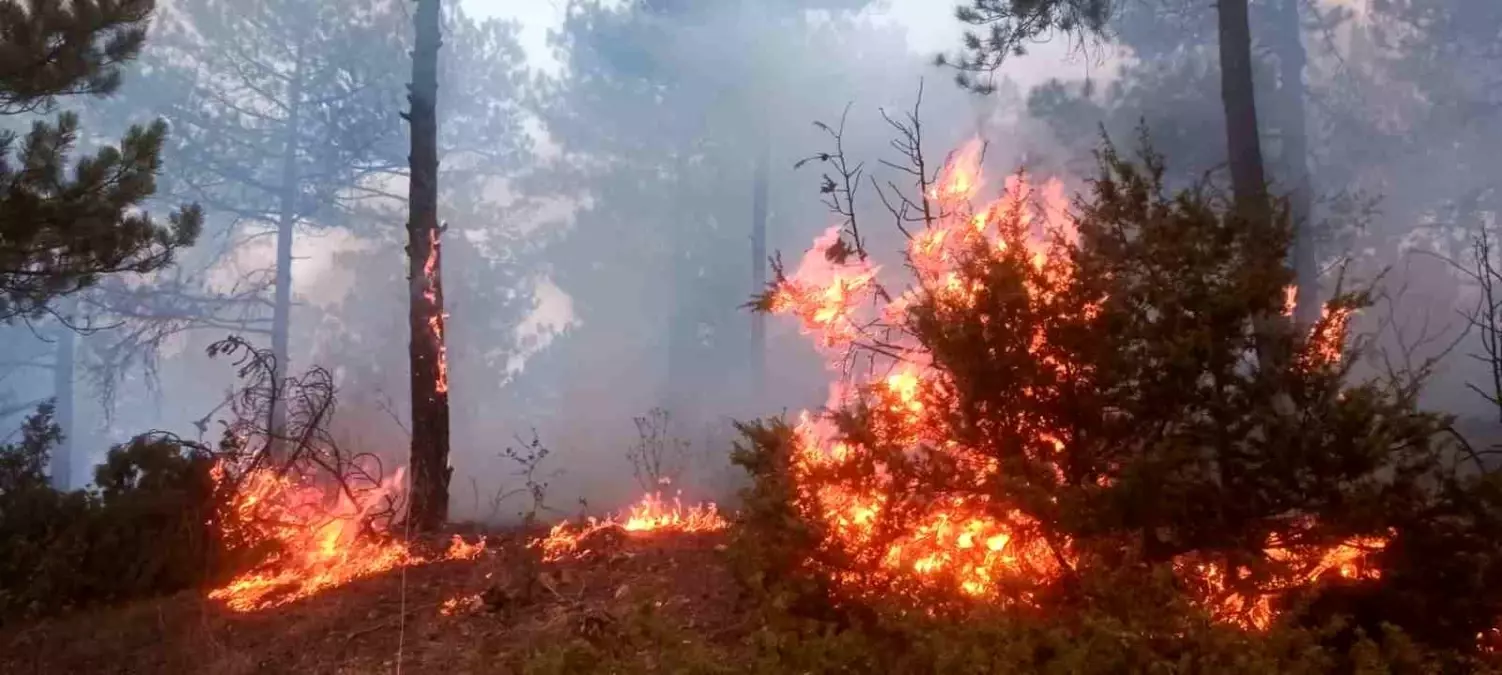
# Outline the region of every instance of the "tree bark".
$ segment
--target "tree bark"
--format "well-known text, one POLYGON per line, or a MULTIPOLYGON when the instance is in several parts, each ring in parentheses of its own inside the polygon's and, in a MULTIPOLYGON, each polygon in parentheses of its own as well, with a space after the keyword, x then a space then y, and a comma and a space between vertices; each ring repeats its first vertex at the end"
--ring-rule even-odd
MULTIPOLYGON (((1248 0, 1218 0, 1218 32, 1223 106, 1226 120, 1227 145, 1235 214, 1248 226, 1262 227, 1269 223, 1273 213, 1267 191, 1264 163, 1260 142, 1253 76, 1248 0)), ((1276 369, 1284 360, 1274 347, 1277 341, 1271 338, 1287 323, 1276 314, 1254 317, 1253 329, 1257 336, 1257 354, 1259 366, 1269 370, 1276 369)))
POLYGON ((1297 284, 1295 322, 1299 326, 1308 328, 1319 319, 1321 307, 1317 260, 1314 243, 1312 216, 1313 187, 1308 162, 1307 118, 1303 78, 1307 57, 1302 37, 1299 9, 1300 0, 1281 0, 1275 9, 1278 28, 1274 42, 1279 69, 1279 88, 1284 172, 1291 191, 1289 198, 1290 216, 1294 229, 1293 265, 1297 284))
POLYGON ((1248 7, 1248 0, 1218 0, 1219 45, 1223 107, 1225 112, 1228 155, 1236 210, 1245 218, 1256 223, 1270 216, 1255 100, 1248 7))
POLYGON ((447 520, 451 471, 449 463, 449 405, 441 269, 440 229, 437 218, 437 189, 438 173, 436 100, 438 55, 441 44, 439 0, 418 0, 414 17, 416 42, 413 54, 413 81, 408 99, 412 110, 406 115, 411 129, 408 236, 410 309, 410 361, 412 429, 410 462, 412 471, 410 516, 412 527, 421 532, 434 532, 447 520))
MULTIPOLYGON (((65 325, 59 325, 56 340, 56 353, 53 367, 54 401, 54 423, 61 429, 62 438, 51 454, 49 470, 52 485, 56 489, 65 491, 71 488, 74 447, 75 360, 77 335, 73 329, 65 325)), ((71 299, 60 307, 61 315, 72 320, 72 309, 77 304, 71 299)))
POLYGON ((289 343, 292 277, 291 273, 293 244, 298 213, 299 178, 297 167, 297 156, 303 86, 302 48, 300 44, 297 51, 297 61, 292 74, 287 98, 288 115, 283 133, 284 137, 276 244, 272 332, 272 351, 274 358, 274 388, 268 428, 272 436, 270 448, 274 458, 280 460, 285 449, 280 439, 284 436, 286 402, 283 396, 283 384, 290 364, 289 343))
MULTIPOLYGON (((767 283, 767 259, 766 244, 768 211, 770 145, 770 131, 764 126, 760 146, 754 169, 752 191, 752 226, 751 230, 752 294, 759 293, 765 290, 767 283)), ((752 312, 750 365, 753 391, 753 402, 759 407, 763 401, 765 393, 766 343, 766 318, 763 312, 752 312)))

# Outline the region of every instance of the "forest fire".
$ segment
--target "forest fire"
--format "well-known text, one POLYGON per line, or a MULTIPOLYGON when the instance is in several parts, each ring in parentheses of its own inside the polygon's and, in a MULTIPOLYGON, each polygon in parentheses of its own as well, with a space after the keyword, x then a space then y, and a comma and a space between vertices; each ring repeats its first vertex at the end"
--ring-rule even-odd
MULTIPOLYGON (((1099 304, 1070 304, 1066 298, 1074 270, 1068 250, 1078 239, 1060 183, 1052 180, 1036 189, 1015 175, 1006 181, 1003 198, 976 210, 969 201, 983 187, 979 142, 957 153, 928 195, 936 209, 924 228, 909 235, 904 259, 913 277, 906 291, 894 294, 880 284, 882 269, 850 250, 841 227, 831 228, 817 240, 792 274, 781 276, 765 300, 771 312, 795 316, 839 376, 831 386, 827 410, 863 411, 868 436, 860 444, 847 438, 832 415, 803 412, 796 428, 792 474, 800 513, 822 526, 821 549, 840 564, 810 563, 852 597, 930 596, 936 593, 1006 605, 1031 603, 1039 590, 1078 563, 1073 541, 1053 532, 1026 509, 993 502, 986 487, 1007 481, 998 460, 950 436, 958 387, 911 331, 909 308, 921 300, 935 322, 984 301, 1032 316, 1094 317, 1099 304), (987 294, 991 262, 1008 262, 1021 278, 1026 297, 1016 301, 987 294), (918 475, 940 476, 938 485, 917 484, 918 475)), ((1360 562, 1385 541, 1365 537, 1326 550, 1290 549, 1268 542, 1264 555, 1278 569, 1253 589, 1229 581, 1221 563, 1182 561, 1176 568, 1189 587, 1200 589, 1199 603, 1221 620, 1259 629, 1270 624, 1276 595, 1330 573, 1353 578, 1371 575, 1360 562)), ((1043 422, 1011 419, 1021 453, 1020 466, 1037 470, 1031 484, 1064 485, 1067 479, 1059 456, 1072 439, 1043 422)), ((1015 336, 1016 351, 1027 355, 1042 382, 1086 381, 1090 375, 1039 328, 1034 334, 1015 336)), ((1326 310, 1299 355, 1305 364, 1340 360, 1349 312, 1326 310)), ((1111 477, 1099 474, 1087 480, 1107 486, 1111 477)), ((1233 579, 1246 578, 1248 571, 1237 565, 1233 579)))
MULTIPOLYGON (((266 547, 272 550, 261 564, 209 593, 209 598, 223 602, 233 612, 252 612, 284 605, 360 579, 405 566, 433 562, 429 558, 412 552, 406 544, 393 538, 383 525, 402 490, 402 470, 368 490, 351 490, 341 486, 327 487, 262 468, 247 473, 237 484, 222 522, 223 536, 252 547, 266 547)), ((455 534, 446 552, 439 559, 474 560, 486 549, 483 537, 471 545, 455 534)), ((223 462, 212 469, 214 481, 222 483, 227 475, 223 462)))
POLYGON ((639 502, 620 512, 602 519, 590 518, 581 523, 565 521, 552 527, 547 536, 532 541, 528 546, 541 550, 544 560, 550 562, 586 556, 590 551, 586 541, 605 530, 629 533, 649 533, 668 532, 691 533, 720 531, 728 527, 728 523, 720 514, 716 505, 710 501, 685 507, 677 495, 669 503, 658 493, 648 493, 639 502))

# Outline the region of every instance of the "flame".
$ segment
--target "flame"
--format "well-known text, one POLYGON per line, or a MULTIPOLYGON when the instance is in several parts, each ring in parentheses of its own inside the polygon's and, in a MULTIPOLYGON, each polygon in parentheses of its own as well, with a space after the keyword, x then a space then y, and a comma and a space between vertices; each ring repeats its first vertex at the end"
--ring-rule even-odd
POLYGON ((1262 630, 1269 627, 1277 614, 1272 604, 1276 594, 1318 581, 1328 576, 1351 580, 1380 578, 1380 573, 1368 564, 1369 557, 1387 546, 1388 539, 1381 537, 1357 537, 1325 550, 1300 551, 1271 543, 1263 550, 1268 559, 1287 566, 1287 570, 1277 578, 1265 583, 1257 594, 1249 596, 1234 589, 1234 579, 1245 578, 1250 572, 1244 567, 1237 567, 1235 575, 1227 575, 1225 565, 1213 563, 1193 564, 1181 559, 1178 567, 1181 574, 1191 572, 1200 580, 1205 605, 1216 618, 1248 628, 1262 630))
POLYGON ((467 544, 460 535, 454 535, 451 540, 450 546, 444 558, 454 560, 473 560, 478 558, 484 551, 486 547, 486 540, 482 535, 475 544, 467 544))
POLYGON ((599 519, 591 517, 580 523, 565 521, 553 526, 547 535, 529 543, 529 547, 541 550, 545 561, 551 562, 585 556, 589 551, 584 545, 587 539, 599 532, 612 529, 630 533, 669 532, 693 533, 719 531, 728 527, 728 523, 720 514, 716 505, 710 501, 685 508, 679 495, 673 498, 670 506, 658 492, 644 495, 639 502, 618 513, 599 519))
MULTIPOLYGON (((1079 242, 1061 183, 1053 179, 1036 188, 1021 176, 1008 177, 1001 198, 977 210, 969 202, 985 181, 980 168, 980 142, 972 142, 955 155, 927 195, 937 216, 909 238, 905 255, 913 285, 902 293, 888 293, 877 281, 880 269, 864 259, 842 260, 827 253, 841 241, 838 227, 818 237, 796 271, 773 290, 772 312, 795 317, 840 376, 830 387, 827 409, 836 411, 858 397, 879 413, 869 418, 880 444, 908 449, 895 456, 852 446, 841 437, 828 416, 803 412, 796 427, 791 471, 799 512, 823 526, 822 555, 808 561, 851 597, 878 597, 940 593, 1004 603, 1030 603, 1036 592, 1078 561, 1071 542, 1017 508, 993 502, 978 488, 1003 478, 998 462, 948 437, 952 382, 946 373, 933 367, 931 355, 903 327, 910 307, 921 297, 938 317, 972 308, 989 290, 972 262, 978 256, 1019 263, 1029 309, 1043 315, 1092 317, 1099 305, 1071 306, 1059 299, 1073 279, 1068 249, 1079 242), (920 498, 908 499, 892 462, 941 463, 960 490, 934 486, 920 498), (853 347, 878 343, 891 368, 848 375, 853 347), (843 561, 820 569, 817 560, 843 561)), ((1273 615, 1271 596, 1332 571, 1343 576, 1365 577, 1364 558, 1383 544, 1381 539, 1354 539, 1329 550, 1292 552, 1269 543, 1266 556, 1290 571, 1254 590, 1229 583, 1221 566, 1180 562, 1180 573, 1199 577, 1205 589, 1203 603, 1216 617, 1254 627, 1265 627, 1273 615)), ((1312 363, 1338 360, 1350 312, 1327 310, 1304 351, 1312 363)), ((1040 480, 1066 480, 1055 458, 1071 441, 1066 436, 1035 424, 1023 451, 1028 461, 1047 468, 1040 480)), ((1062 381, 1079 376, 1080 366, 1071 364, 1040 329, 1018 343, 1038 364, 1059 374, 1062 381)), ((1025 389, 1020 396, 1042 395, 1025 389)), ((1108 486, 1104 476, 1092 480, 1108 486)))
POLYGON ((445 616, 454 616, 477 613, 485 605, 481 594, 474 593, 466 595, 450 597, 444 601, 440 607, 440 615, 445 616))
MULTIPOLYGON (((268 546, 273 552, 257 566, 207 594, 235 612, 251 612, 284 605, 363 578, 405 566, 431 562, 379 529, 371 520, 378 509, 393 503, 400 494, 404 471, 400 470, 374 488, 358 491, 333 489, 296 475, 262 468, 245 473, 232 494, 221 529, 225 536, 247 544, 268 546)), ((485 549, 484 539, 471 546, 456 535, 443 558, 474 559, 485 549)), ((215 483, 223 485, 228 471, 223 461, 210 470, 215 483)))
MULTIPOLYGON (((439 266, 440 256, 440 247, 439 230, 429 228, 427 235, 429 239, 426 257, 423 264, 422 292, 429 307, 441 307, 439 266)), ((430 315, 426 321, 438 348, 436 392, 448 393, 448 368, 444 330, 444 322, 447 317, 446 313, 439 311, 430 315)))
MULTIPOLYGON (((1303 363, 1307 366, 1313 366, 1337 363, 1342 359, 1345 339, 1353 312, 1350 308, 1333 308, 1328 305, 1322 307, 1320 319, 1309 327, 1309 332, 1305 339, 1305 351, 1300 355, 1303 363)), ((1292 317, 1296 306, 1297 286, 1289 285, 1284 288, 1283 316, 1292 317)))

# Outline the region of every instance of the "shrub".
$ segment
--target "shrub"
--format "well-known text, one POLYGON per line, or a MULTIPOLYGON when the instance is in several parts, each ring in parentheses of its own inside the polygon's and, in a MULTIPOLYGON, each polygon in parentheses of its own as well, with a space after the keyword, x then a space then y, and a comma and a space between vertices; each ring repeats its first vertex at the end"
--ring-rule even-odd
POLYGON ((110 450, 105 462, 96 468, 95 489, 63 492, 51 488, 42 469, 53 446, 61 439, 59 428, 51 421, 51 406, 44 406, 27 420, 20 443, 0 447, 0 590, 0 619, 47 614, 71 608, 185 589, 204 582, 221 564, 215 526, 217 497, 208 455, 164 437, 141 437, 110 450))
POLYGON ((1417 409, 1414 388, 1380 380, 1353 383, 1343 329, 1350 314, 1369 305, 1367 293, 1337 291, 1317 325, 1299 328, 1281 316, 1292 275, 1285 263, 1290 234, 1286 219, 1249 223, 1203 186, 1168 195, 1162 159, 1145 146, 1137 163, 1122 158, 1108 142, 1100 153, 1100 175, 1072 206, 1072 226, 1038 231, 1035 195, 1015 179, 1006 199, 983 211, 970 210, 968 188, 980 181, 962 154, 938 183, 918 170, 920 199, 902 201, 920 213, 903 261, 915 280, 907 292, 892 291, 867 256, 851 205, 838 205, 847 225, 821 239, 796 275, 779 274, 757 309, 798 315, 843 369, 865 364, 865 377, 835 390, 828 416, 746 427, 747 444, 736 457, 753 478, 739 540, 746 578, 889 618, 1007 608, 1079 632, 1100 616, 1121 626, 1122 638, 1171 661, 1207 633, 1187 626, 1209 620, 1295 634, 1355 620, 1320 638, 1339 655, 1390 635, 1394 625, 1431 647, 1471 651, 1502 614, 1502 546, 1495 478, 1460 475, 1450 467, 1451 450, 1437 439, 1450 420, 1417 409))

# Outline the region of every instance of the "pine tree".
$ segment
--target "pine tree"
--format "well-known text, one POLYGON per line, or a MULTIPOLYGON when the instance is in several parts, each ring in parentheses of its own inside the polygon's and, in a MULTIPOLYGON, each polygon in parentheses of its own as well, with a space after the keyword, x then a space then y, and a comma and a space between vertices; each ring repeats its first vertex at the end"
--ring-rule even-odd
MULTIPOLYGON (((261 285, 270 288, 269 300, 256 293, 245 302, 269 305, 271 346, 281 375, 291 366, 290 329, 294 317, 293 251, 299 232, 340 225, 361 202, 382 193, 380 179, 400 166, 399 158, 391 149, 399 142, 394 107, 399 93, 403 12, 391 2, 333 3, 310 0, 180 0, 164 15, 142 62, 149 67, 137 106, 162 107, 181 137, 169 150, 173 159, 172 188, 200 200, 231 241, 241 241, 274 231, 275 260, 261 285)), ((283 427, 284 404, 272 408, 270 428, 283 427)))
MULTIPOLYGON (((163 225, 137 208, 154 193, 160 155, 168 130, 165 121, 130 128, 117 147, 106 147, 78 161, 70 172, 65 163, 81 134, 77 115, 64 111, 52 122, 37 120, 24 138, 14 133, 0 134, 0 322, 46 314, 54 301, 92 286, 104 275, 128 272, 147 274, 171 265, 178 249, 191 245, 199 232, 202 217, 196 205, 177 209, 163 225)), ((77 95, 108 96, 121 84, 120 67, 141 52, 154 0, 79 0, 69 3, 5 0, 0 1, 0 115, 52 112, 61 97, 77 95)))
MULTIPOLYGON (((1269 197, 1260 137, 1253 74, 1252 36, 1248 0, 1217 0, 1217 25, 1222 103, 1232 191, 1237 215, 1250 223, 1263 223, 1272 217, 1273 211, 1269 197)), ((964 38, 964 53, 952 62, 960 71, 959 84, 985 93, 995 88, 990 82, 973 80, 971 73, 993 73, 1007 55, 1022 52, 1027 41, 1056 31, 1095 38, 1103 34, 1117 4, 1111 0, 973 0, 972 6, 958 8, 956 15, 964 23, 990 28, 987 38, 968 32, 964 38)), ((1269 350, 1281 322, 1275 317, 1265 317, 1259 321, 1263 347, 1259 347, 1259 361, 1272 368, 1282 356, 1269 350)), ((939 63, 949 62, 940 56, 939 63)))
POLYGON ((444 315, 441 277, 440 230, 437 218, 438 176, 438 124, 436 108, 438 81, 438 54, 441 43, 439 0, 418 0, 414 18, 416 30, 409 112, 405 114, 411 128, 409 220, 410 346, 412 434, 411 456, 412 480, 410 519, 419 531, 434 531, 447 520, 450 477, 448 377, 444 341, 444 315))

